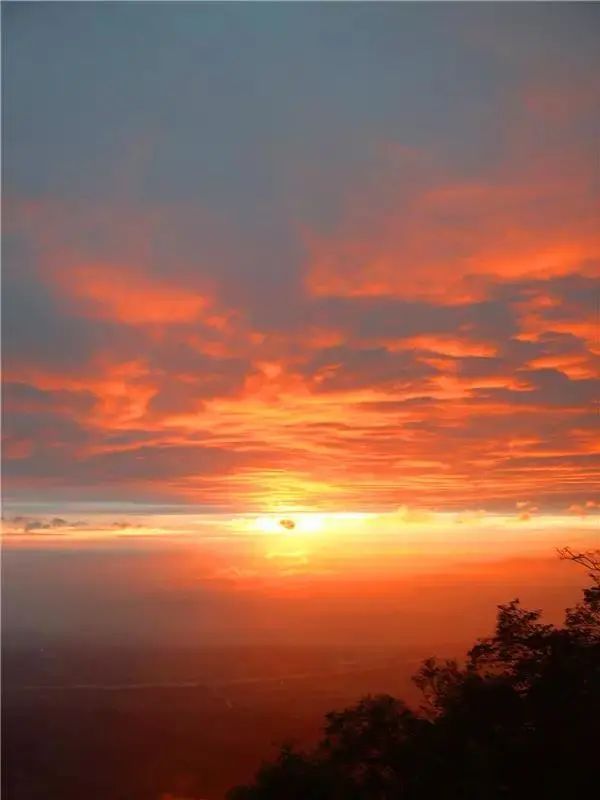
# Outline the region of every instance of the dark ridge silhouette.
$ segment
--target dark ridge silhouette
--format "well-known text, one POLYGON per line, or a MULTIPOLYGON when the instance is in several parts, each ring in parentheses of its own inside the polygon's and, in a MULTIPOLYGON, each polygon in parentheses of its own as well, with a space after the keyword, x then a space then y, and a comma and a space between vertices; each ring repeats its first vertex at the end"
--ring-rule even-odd
POLYGON ((600 551, 578 554, 565 547, 558 556, 586 567, 592 582, 578 605, 567 610, 562 628, 540 622, 541 612, 523 609, 517 599, 499 607, 495 632, 491 637, 479 640, 469 652, 463 665, 453 660, 426 659, 413 679, 423 695, 423 705, 416 711, 389 695, 367 696, 348 709, 327 713, 323 737, 314 750, 300 751, 291 744, 283 745, 277 759, 260 767, 253 784, 232 789, 227 800, 483 800, 587 798, 599 795, 598 758, 600 754, 600 551))

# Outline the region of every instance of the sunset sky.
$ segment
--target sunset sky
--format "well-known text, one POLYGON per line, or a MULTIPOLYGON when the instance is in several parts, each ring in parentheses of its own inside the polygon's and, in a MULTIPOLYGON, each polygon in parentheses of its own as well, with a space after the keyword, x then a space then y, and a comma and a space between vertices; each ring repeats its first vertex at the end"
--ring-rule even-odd
MULTIPOLYGON (((433 557, 470 552, 474 536, 508 555, 525 539, 537 554, 574 539, 589 542, 597 534, 598 354, 599 179, 600 9, 597 4, 28 4, 5 4, 3 157, 4 179, 4 511, 9 535, 53 534, 84 542, 89 535, 183 535, 172 514, 189 514, 186 531, 218 530, 218 537, 282 538, 278 517, 292 514, 299 545, 261 549, 262 570, 283 560, 289 573, 311 561, 314 574, 329 575, 328 549, 340 530, 354 542, 356 525, 371 537, 359 554, 368 573, 371 554, 410 553, 416 541, 433 557)), ((224 555, 214 570, 251 578, 257 570, 250 557, 233 566, 224 555)))

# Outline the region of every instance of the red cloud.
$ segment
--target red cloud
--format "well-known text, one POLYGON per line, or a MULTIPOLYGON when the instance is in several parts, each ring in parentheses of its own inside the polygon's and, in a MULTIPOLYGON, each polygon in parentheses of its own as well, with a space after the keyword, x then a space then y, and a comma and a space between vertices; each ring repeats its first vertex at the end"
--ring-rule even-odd
POLYGON ((11 358, 5 378, 19 384, 7 423, 7 461, 13 468, 12 485, 110 486, 127 496, 137 491, 226 507, 313 506, 328 509, 397 508, 400 504, 457 508, 513 504, 521 496, 561 508, 584 503, 598 471, 593 460, 595 420, 590 403, 597 324, 589 302, 592 270, 600 252, 595 203, 584 169, 552 164, 545 153, 533 164, 509 159, 476 179, 453 176, 447 169, 432 171, 424 156, 406 150, 400 157, 414 161, 408 189, 396 173, 388 184, 354 193, 335 227, 309 231, 306 272, 279 283, 244 272, 240 231, 232 228, 212 275, 196 263, 213 263, 214 251, 199 251, 196 237, 174 248, 180 209, 118 217, 108 211, 79 209, 72 221, 66 209, 32 203, 24 209, 20 231, 38 257, 27 289, 44 287, 46 304, 33 305, 32 332, 39 316, 51 335, 74 318, 83 343, 72 355, 48 347, 37 357, 11 358), (160 254, 175 252, 167 266, 160 254))
POLYGON ((166 280, 153 278, 140 268, 104 263, 87 263, 65 270, 61 276, 62 288, 74 298, 84 303, 87 311, 94 316, 115 320, 128 325, 163 324, 190 322, 199 319, 209 306, 209 299, 186 288, 173 285, 166 280))
POLYGON ((520 168, 516 157, 509 170, 491 170, 488 178, 461 182, 446 173, 435 181, 425 169, 420 182, 410 181, 410 189, 403 188, 402 176, 394 175, 398 188, 381 187, 358 191, 350 198, 341 222, 333 230, 308 230, 305 237, 307 249, 306 286, 312 295, 345 297, 380 296, 433 299, 438 303, 462 302, 485 297, 492 282, 578 273, 592 275, 600 253, 596 199, 588 164, 555 162, 552 154, 543 154, 520 168))

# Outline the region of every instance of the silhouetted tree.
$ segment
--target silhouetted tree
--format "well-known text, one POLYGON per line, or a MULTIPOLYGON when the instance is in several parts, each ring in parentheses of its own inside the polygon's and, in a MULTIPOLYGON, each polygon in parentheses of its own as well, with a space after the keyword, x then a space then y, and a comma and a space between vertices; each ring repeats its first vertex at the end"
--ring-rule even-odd
POLYGON ((566 548, 558 555, 586 567, 593 585, 584 591, 582 602, 566 612, 564 626, 558 627, 540 622, 541 612, 523 609, 517 599, 499 607, 494 635, 478 641, 469 652, 464 663, 426 659, 413 679, 423 694, 423 704, 417 713, 391 696, 368 696, 344 711, 328 713, 321 742, 308 753, 284 746, 275 762, 261 766, 253 785, 231 790, 229 800, 471 800, 498 800, 586 798, 597 794, 600 782, 596 764, 600 749, 600 553, 575 553, 566 548))

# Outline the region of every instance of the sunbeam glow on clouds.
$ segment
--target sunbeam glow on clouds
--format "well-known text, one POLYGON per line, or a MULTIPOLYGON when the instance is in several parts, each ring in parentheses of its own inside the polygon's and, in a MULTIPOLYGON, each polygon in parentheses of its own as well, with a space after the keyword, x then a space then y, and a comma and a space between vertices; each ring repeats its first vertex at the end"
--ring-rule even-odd
POLYGON ((252 515, 263 533, 289 516, 296 524, 289 537, 328 528, 331 513, 391 513, 400 506, 463 514, 473 507, 510 515, 522 501, 521 519, 591 508, 598 479, 596 411, 598 356, 597 282, 600 247, 596 177, 599 74, 596 6, 437 8, 395 4, 253 6, 232 5, 45 7, 35 11, 15 3, 4 12, 13 32, 5 47, 4 493, 19 514, 32 514, 33 503, 51 501, 68 509, 86 504, 173 504, 193 512, 252 515))

